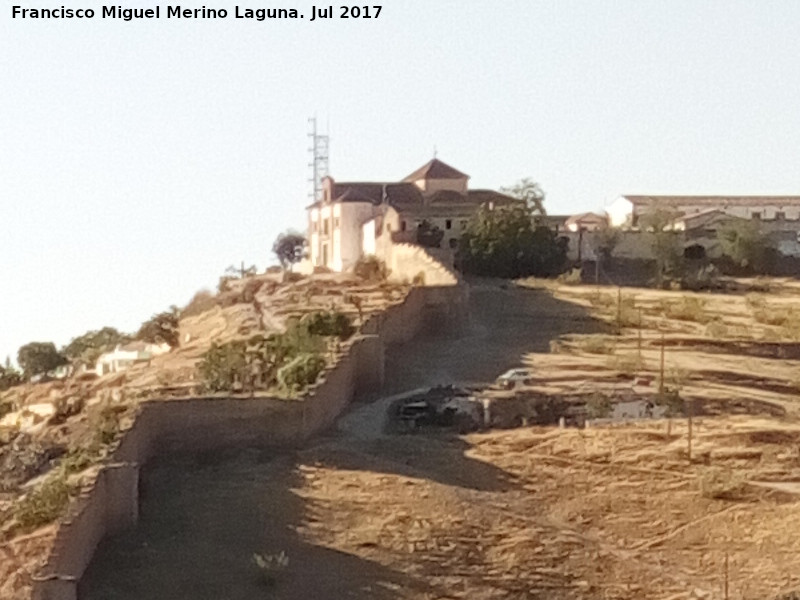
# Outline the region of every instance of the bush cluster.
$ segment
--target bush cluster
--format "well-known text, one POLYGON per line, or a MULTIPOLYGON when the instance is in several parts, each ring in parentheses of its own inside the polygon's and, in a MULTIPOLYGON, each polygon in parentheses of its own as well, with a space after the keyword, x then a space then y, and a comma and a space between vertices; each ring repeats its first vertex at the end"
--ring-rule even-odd
POLYGON ((13 514, 20 527, 27 530, 33 529, 52 522, 62 515, 70 499, 72 491, 65 470, 60 470, 48 478, 39 486, 28 492, 13 505, 13 514))
POLYGON ((370 282, 382 282, 387 280, 389 275, 389 271, 384 261, 373 255, 367 255, 358 259, 354 267, 354 274, 360 278, 370 282))
POLYGON ((612 354, 615 349, 615 345, 614 341, 611 337, 603 335, 589 335, 582 338, 581 339, 578 344, 578 348, 582 351, 589 354, 612 354))
POLYGON ((285 392, 296 393, 315 381, 326 363, 323 357, 328 340, 348 340, 356 330, 348 316, 334 311, 312 313, 290 322, 285 332, 268 336, 256 335, 247 340, 236 340, 223 344, 213 344, 198 363, 197 370, 205 391, 216 392, 267 390, 277 386, 285 392))
POLYGON ((737 500, 742 498, 746 489, 746 480, 743 474, 720 468, 707 468, 701 473, 698 481, 701 495, 707 498, 714 499, 737 500))
POLYGON ((598 392, 593 394, 586 402, 586 414, 588 418, 595 419, 608 418, 613 412, 613 403, 609 397, 598 392))
POLYGON ((315 382, 325 366, 325 359, 321 356, 317 354, 310 354, 306 353, 295 357, 277 371, 277 383, 282 390, 292 393, 299 392, 315 382))
POLYGON ((685 296, 676 302, 662 302, 662 309, 665 316, 672 319, 702 323, 707 323, 710 319, 705 310, 705 303, 699 298, 689 296, 685 296))

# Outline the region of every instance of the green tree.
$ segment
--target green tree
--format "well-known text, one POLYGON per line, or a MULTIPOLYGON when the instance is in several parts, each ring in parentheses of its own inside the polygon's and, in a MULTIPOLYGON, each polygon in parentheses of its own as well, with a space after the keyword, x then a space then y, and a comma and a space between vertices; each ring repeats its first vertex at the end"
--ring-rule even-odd
POLYGON ((66 357, 59 353, 52 342, 32 342, 23 346, 18 350, 17 361, 23 371, 24 376, 28 378, 36 375, 45 374, 67 363, 66 357))
POLYGON ((139 340, 155 344, 166 343, 173 348, 179 346, 179 312, 177 307, 171 307, 171 310, 156 314, 147 321, 142 324, 135 337, 139 340))
POLYGON ((512 186, 500 188, 500 191, 513 197, 525 201, 526 205, 534 217, 541 217, 546 215, 544 204, 545 195, 540 185, 529 178, 524 178, 512 186))
POLYGON ((4 391, 12 387, 22 383, 22 375, 15 369, 11 363, 10 357, 6 357, 5 365, 0 366, 0 391, 4 391))
POLYGON ((306 243, 306 238, 302 234, 292 231, 287 231, 278 235, 273 245, 272 250, 278 259, 282 267, 286 270, 303 259, 305 255, 306 243))
POLYGON ((566 259, 566 244, 547 227, 534 225, 532 211, 526 206, 519 205, 492 209, 483 207, 470 221, 460 243, 460 254, 463 267, 466 272, 480 275, 511 278, 531 275, 548 276, 562 272, 566 259))
POLYGON ((103 327, 102 329, 90 331, 73 339, 60 352, 74 364, 84 364, 89 365, 94 364, 100 355, 115 348, 119 344, 124 344, 132 339, 129 335, 121 333, 113 327, 103 327))
POLYGON ((644 215, 640 219, 640 225, 643 231, 647 232, 650 237, 651 250, 655 259, 656 267, 656 286, 662 287, 667 275, 679 275, 682 268, 682 256, 678 234, 673 228, 673 224, 678 214, 672 211, 659 209, 644 215))
POLYGON ((739 267, 757 272, 762 272, 768 270, 775 255, 776 251, 768 234, 763 232, 758 222, 747 220, 732 220, 717 229, 717 237, 723 254, 727 256, 739 267))

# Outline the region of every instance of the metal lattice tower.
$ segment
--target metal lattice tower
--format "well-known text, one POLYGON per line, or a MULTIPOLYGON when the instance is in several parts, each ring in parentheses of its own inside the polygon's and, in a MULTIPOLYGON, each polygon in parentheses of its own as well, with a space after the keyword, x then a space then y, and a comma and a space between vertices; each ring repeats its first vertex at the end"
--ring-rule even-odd
POLYGON ((322 199, 322 179, 328 175, 329 159, 329 136, 317 134, 317 118, 309 118, 309 123, 311 130, 308 135, 311 140, 311 146, 308 151, 312 154, 312 160, 308 166, 312 168, 312 178, 308 181, 312 182, 313 190, 310 194, 314 201, 318 201, 322 199))

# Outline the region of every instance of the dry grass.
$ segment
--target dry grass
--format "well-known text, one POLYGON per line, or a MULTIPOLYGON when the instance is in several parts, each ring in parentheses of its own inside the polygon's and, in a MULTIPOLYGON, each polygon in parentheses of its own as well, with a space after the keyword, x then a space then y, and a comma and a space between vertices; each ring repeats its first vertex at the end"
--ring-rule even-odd
POLYGON ((636 353, 624 353, 609 357, 607 364, 610 369, 627 376, 632 376, 646 369, 646 361, 636 353))
POLYGON ((581 336, 578 340, 576 346, 581 351, 590 354, 612 354, 615 350, 616 345, 613 337, 605 335, 596 334, 594 335, 581 336))
MULTIPOLYGON (((698 478, 699 490, 703 497, 712 499, 739 500, 743 498, 746 486, 746 478, 744 474, 727 468, 719 467, 712 467, 704 470, 700 473, 698 478)), ((727 457, 741 458, 744 452, 740 450, 738 453, 727 457)), ((752 452, 744 455, 752 458, 752 452)))
POLYGON ((675 301, 662 300, 662 310, 665 316, 672 319, 702 323, 708 322, 711 318, 705 311, 705 302, 699 298, 692 296, 686 295, 675 301))

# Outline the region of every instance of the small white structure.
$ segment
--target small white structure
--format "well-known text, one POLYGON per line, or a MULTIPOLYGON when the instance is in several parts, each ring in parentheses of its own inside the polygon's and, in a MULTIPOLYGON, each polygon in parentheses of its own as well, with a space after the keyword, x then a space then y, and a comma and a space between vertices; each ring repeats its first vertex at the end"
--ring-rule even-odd
POLYGON ((157 344, 153 344, 142 342, 132 342, 124 345, 117 345, 114 351, 108 352, 101 355, 98 359, 95 366, 95 371, 99 376, 122 371, 137 363, 150 361, 155 356, 169 352, 170 347, 167 343, 157 344))

